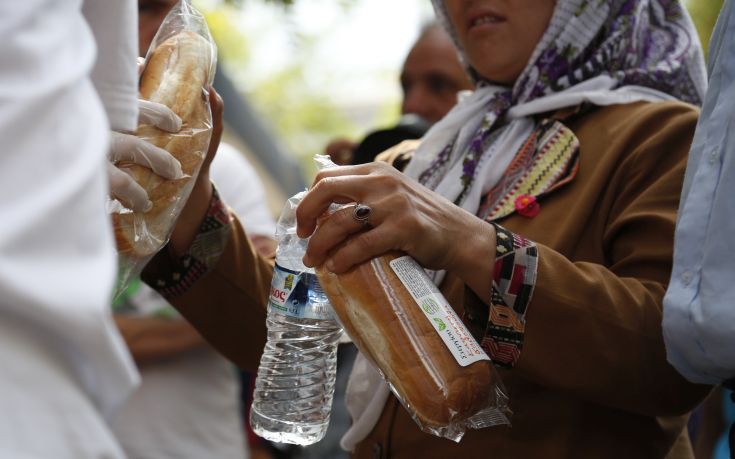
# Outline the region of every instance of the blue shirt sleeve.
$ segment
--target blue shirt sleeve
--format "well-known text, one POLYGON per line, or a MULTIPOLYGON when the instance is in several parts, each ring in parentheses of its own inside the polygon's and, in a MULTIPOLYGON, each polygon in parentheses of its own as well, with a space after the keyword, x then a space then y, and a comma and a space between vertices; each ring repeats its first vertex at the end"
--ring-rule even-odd
POLYGON ((722 10, 712 38, 709 57, 710 83, 688 161, 675 238, 674 263, 671 280, 664 302, 663 330, 669 361, 680 373, 692 382, 718 384, 735 377, 735 47, 727 45, 735 42, 735 7, 732 0, 727 0, 722 10))

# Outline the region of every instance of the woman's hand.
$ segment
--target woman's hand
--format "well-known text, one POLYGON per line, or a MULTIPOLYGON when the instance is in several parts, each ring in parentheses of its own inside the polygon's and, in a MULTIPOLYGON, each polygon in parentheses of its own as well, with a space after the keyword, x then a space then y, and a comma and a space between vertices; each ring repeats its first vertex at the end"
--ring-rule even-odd
POLYGON ((210 166, 215 156, 220 144, 224 128, 224 103, 222 98, 216 91, 212 85, 208 89, 208 95, 211 113, 212 113, 212 133, 206 157, 202 164, 198 179, 205 178, 208 183, 209 180, 209 172, 210 166))
POLYGON ((393 250, 400 250, 412 256, 424 267, 430 269, 444 269, 458 274, 468 283, 481 271, 489 274, 487 281, 491 281, 495 234, 492 227, 436 193, 409 179, 389 165, 381 162, 361 165, 340 167, 324 170, 317 175, 313 186, 297 208, 297 230, 300 237, 312 236, 303 262, 309 267, 324 264, 332 272, 341 273, 355 265, 393 250), (323 214, 333 202, 342 204, 353 203, 368 205, 372 209, 367 225, 353 219, 353 206, 349 206, 334 213, 331 217, 322 220, 323 214))
POLYGON ((187 252, 196 235, 209 207, 212 197, 212 186, 209 173, 210 167, 220 143, 223 130, 223 103, 222 99, 213 87, 209 87, 209 101, 212 114, 213 128, 210 142, 206 157, 202 164, 189 198, 178 219, 170 239, 170 247, 177 256, 187 252))

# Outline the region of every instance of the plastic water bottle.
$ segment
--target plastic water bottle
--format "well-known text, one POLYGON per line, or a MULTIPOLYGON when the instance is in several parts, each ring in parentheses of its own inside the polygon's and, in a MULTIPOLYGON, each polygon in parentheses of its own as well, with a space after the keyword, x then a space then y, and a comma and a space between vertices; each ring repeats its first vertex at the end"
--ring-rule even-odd
POLYGON ((295 208, 304 193, 299 193, 288 201, 279 220, 276 235, 278 246, 267 315, 268 338, 257 375, 250 417, 251 426, 255 433, 270 441, 303 445, 313 444, 324 437, 329 423, 336 373, 336 356, 337 346, 342 330, 334 318, 331 307, 312 269, 305 268, 302 261, 307 242, 295 235, 295 208))

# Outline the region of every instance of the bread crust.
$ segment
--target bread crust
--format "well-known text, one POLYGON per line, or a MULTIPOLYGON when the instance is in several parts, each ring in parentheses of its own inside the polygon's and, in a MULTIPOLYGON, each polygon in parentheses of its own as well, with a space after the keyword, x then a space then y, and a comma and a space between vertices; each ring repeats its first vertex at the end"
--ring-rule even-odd
POLYGON ((172 134, 149 125, 139 125, 136 135, 167 151, 180 161, 185 178, 174 180, 164 179, 143 166, 121 162, 117 166, 125 169, 147 192, 153 206, 147 213, 124 212, 112 214, 118 252, 132 258, 145 258, 155 253, 162 247, 169 235, 174 223, 174 216, 181 207, 180 200, 187 197, 181 195, 196 175, 205 157, 211 136, 211 115, 206 95, 202 91, 207 87, 212 69, 213 50, 211 44, 199 34, 187 31, 182 31, 168 38, 153 50, 141 76, 140 95, 144 99, 166 105, 182 119, 182 128, 180 132, 172 134))
POLYGON ((340 321, 360 351, 380 370, 387 381, 392 385, 406 407, 424 427, 439 428, 464 421, 488 406, 494 394, 493 374, 490 362, 486 360, 476 362, 464 367, 460 366, 409 292, 389 265, 390 261, 405 254, 393 252, 364 263, 339 276, 321 268, 316 269, 320 284, 327 294, 340 321))

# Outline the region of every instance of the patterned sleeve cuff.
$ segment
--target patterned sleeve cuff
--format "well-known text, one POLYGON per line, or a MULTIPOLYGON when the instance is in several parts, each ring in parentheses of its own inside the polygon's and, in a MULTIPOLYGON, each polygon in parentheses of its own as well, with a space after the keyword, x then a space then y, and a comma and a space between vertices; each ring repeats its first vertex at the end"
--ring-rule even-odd
POLYGON ((153 280, 152 284, 159 293, 166 299, 173 299, 185 293, 200 279, 214 268, 223 252, 228 241, 231 228, 231 222, 232 218, 227 207, 221 199, 215 187, 208 211, 188 252, 174 261, 174 267, 166 273, 153 280))
POLYGON ((496 228, 496 257, 490 307, 487 326, 481 345, 495 363, 500 367, 512 368, 519 358, 523 343, 525 330, 525 318, 535 285, 538 266, 538 250, 535 243, 509 231, 494 223, 490 223, 496 228))

